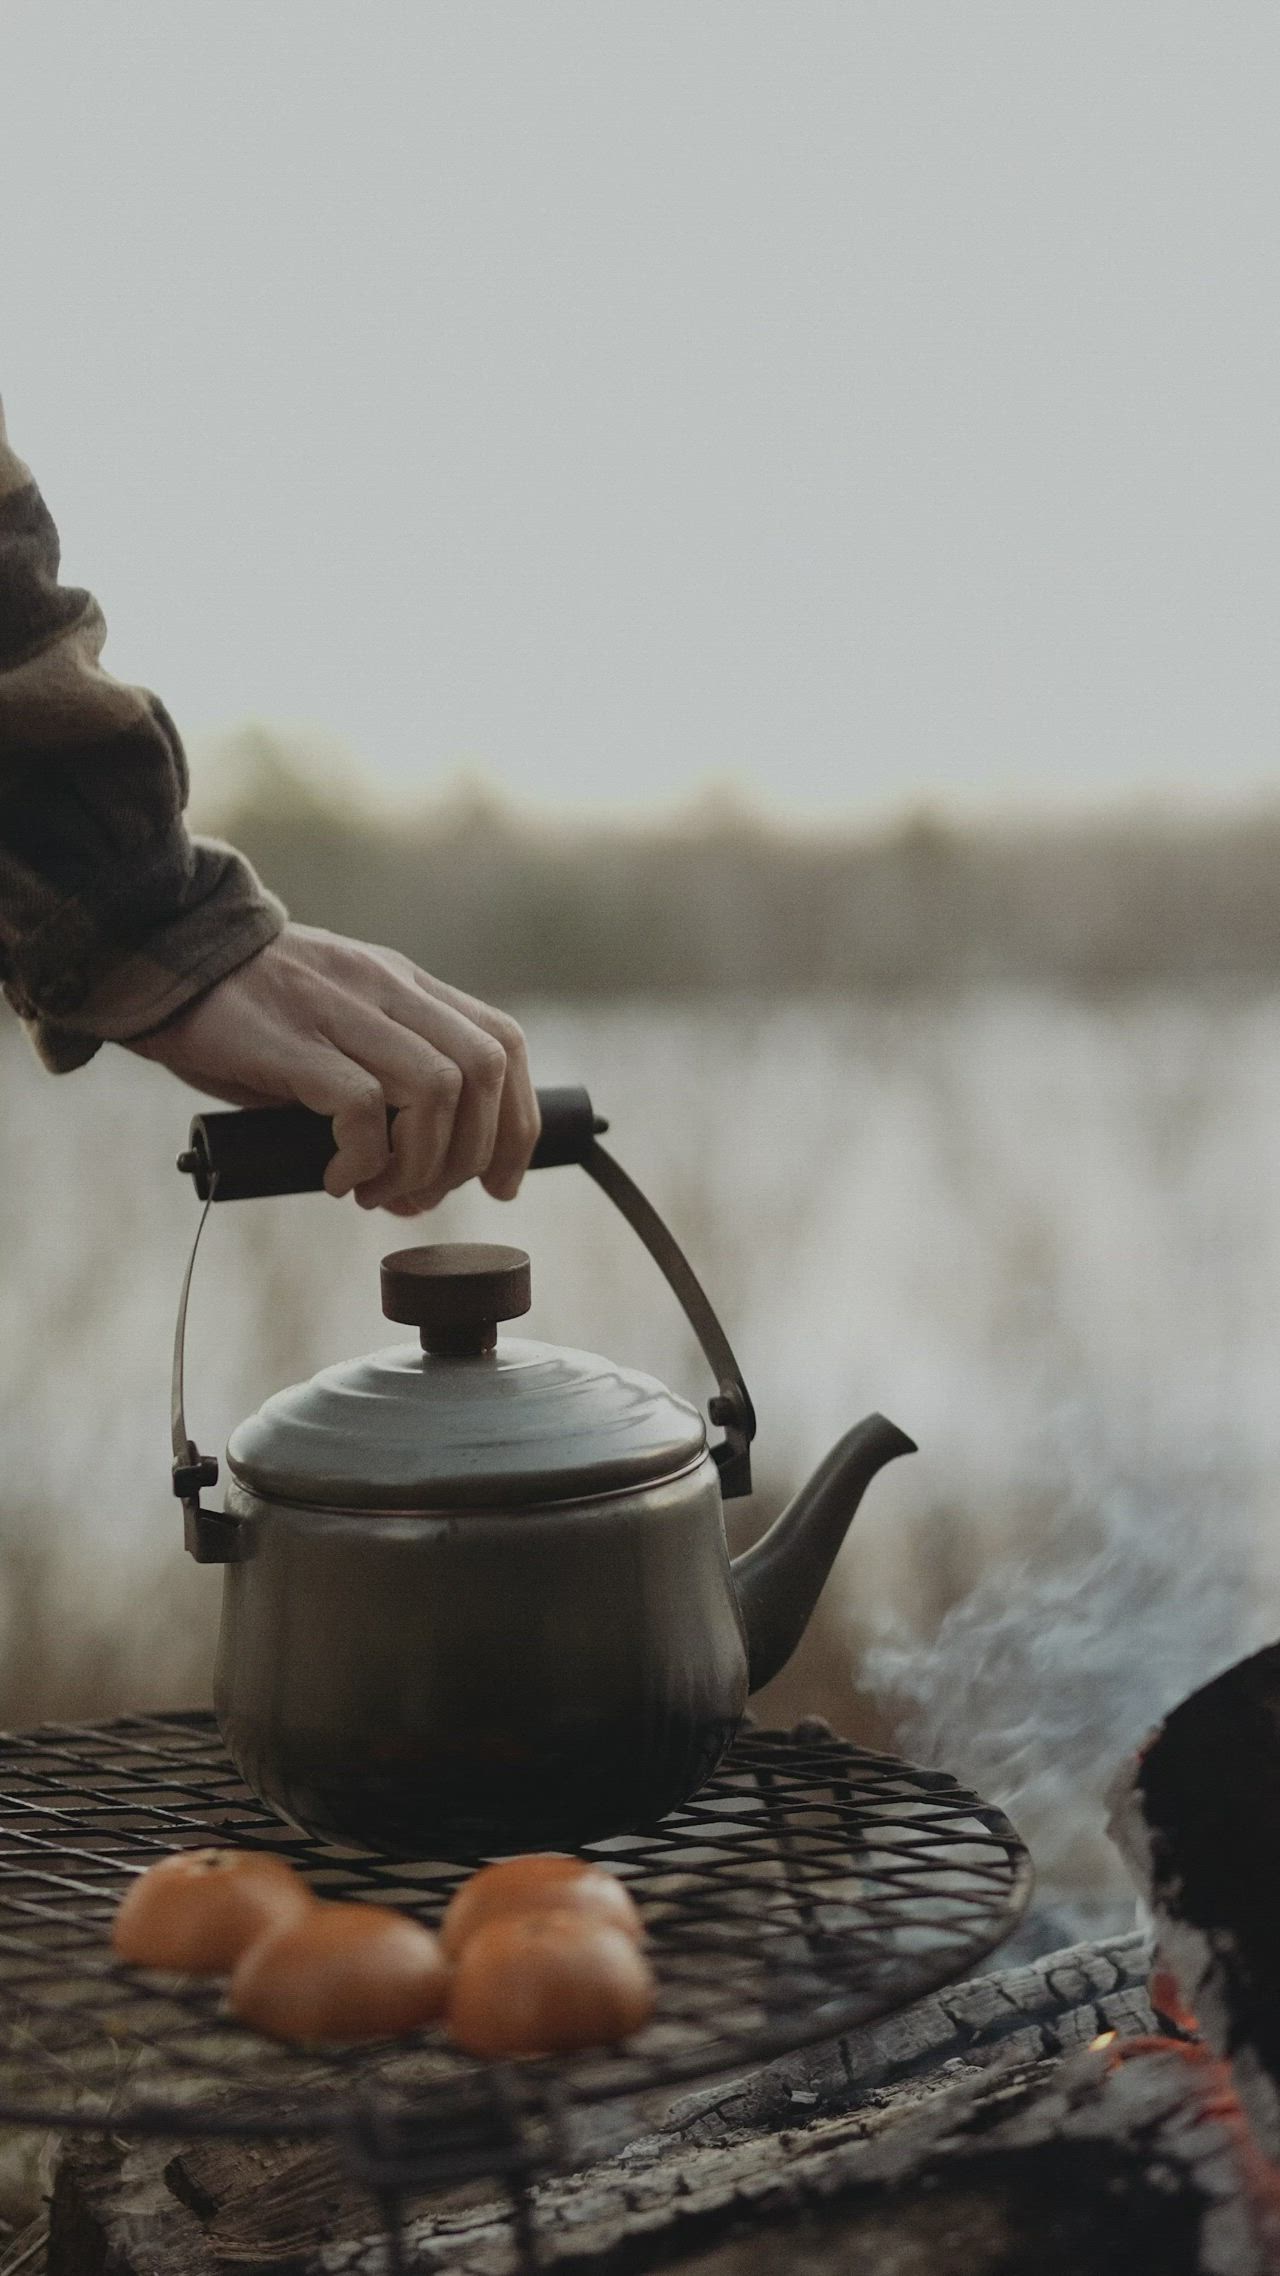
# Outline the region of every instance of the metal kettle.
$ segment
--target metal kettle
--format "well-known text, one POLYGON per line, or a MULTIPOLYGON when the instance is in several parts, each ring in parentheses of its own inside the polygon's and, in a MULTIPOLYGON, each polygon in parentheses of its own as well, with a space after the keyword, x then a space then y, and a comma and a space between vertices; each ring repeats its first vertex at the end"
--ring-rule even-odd
MULTIPOLYGON (((721 1503, 750 1491, 754 1411, 723 1327, 672 1234, 610 1154, 585 1090, 541 1091, 543 1131, 533 1167, 579 1163, 626 1216, 678 1296, 719 1383, 708 1413, 723 1435, 712 1444, 700 1411, 651 1377, 591 1355, 497 1333, 531 1305, 530 1259, 517 1249, 442 1243, 397 1251, 382 1260, 383 1311, 419 1339, 339 1366, 277 1394, 231 1434, 224 1511, 201 1504, 219 1469, 188 1437, 182 1392, 185 1321, 195 1249, 183 1289, 174 1351, 173 1476, 193 1556, 226 1567, 214 1704, 230 1755, 261 1798, 307 1832, 400 1856, 469 1855, 589 1841, 654 1821, 689 1798, 715 1766, 739 1725, 747 1696, 780 1670, 797 1644, 869 1480, 913 1441, 879 1414, 850 1429, 753 1549, 729 1562, 721 1503)), ((181 1163, 206 1203, 319 1187, 334 1144, 328 1123, 300 1108, 200 1115, 181 1163)))

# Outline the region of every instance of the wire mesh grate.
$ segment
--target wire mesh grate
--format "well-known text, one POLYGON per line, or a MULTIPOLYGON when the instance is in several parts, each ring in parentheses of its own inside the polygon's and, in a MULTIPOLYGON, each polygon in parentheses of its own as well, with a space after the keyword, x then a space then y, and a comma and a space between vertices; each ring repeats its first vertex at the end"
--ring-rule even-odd
POLYGON ((227 2015, 219 1986, 123 1967, 110 1956, 109 1921, 131 1876, 167 1851, 217 1842, 290 1856, 320 1895, 391 1902, 433 1926, 475 1858, 402 1863, 322 1845, 281 1824, 244 1787, 207 1714, 138 1715, 101 1725, 51 1726, 0 1737, 0 2119, 51 2125, 269 2137, 341 2135, 356 2143, 376 2120, 386 2158, 406 2160, 422 2181, 504 2170, 574 2109, 720 2075, 867 2022, 967 1972, 1011 1931, 1029 1894, 1030 1864, 1007 1819, 949 1778, 814 1732, 744 1731, 715 1776, 689 1804, 660 1822, 587 1849, 626 1880, 645 1919, 660 1996, 654 2021, 625 2046, 562 2059, 486 2067, 452 2049, 439 2030, 371 2048, 319 2051, 269 2043, 227 2015))

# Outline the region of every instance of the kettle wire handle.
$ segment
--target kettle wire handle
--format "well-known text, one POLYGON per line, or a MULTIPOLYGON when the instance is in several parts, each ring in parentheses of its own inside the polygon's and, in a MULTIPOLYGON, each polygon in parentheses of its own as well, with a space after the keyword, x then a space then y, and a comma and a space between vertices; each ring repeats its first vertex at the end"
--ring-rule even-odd
POLYGON ((201 1490, 215 1486, 219 1476, 218 1458, 201 1454, 186 1425, 184 1385, 186 1321, 196 1257, 213 1200, 217 1197, 218 1178, 214 1172, 197 1226, 184 1275, 175 1329, 171 1383, 172 1488, 183 1508, 185 1547, 198 1563, 236 1562, 239 1538, 237 1521, 223 1514, 205 1509, 200 1502, 201 1490))
MULTIPOLYGON (((186 1546, 198 1562, 230 1562, 237 1556, 238 1521, 200 1506, 200 1491, 218 1482, 218 1459, 200 1453, 187 1431, 184 1403, 184 1359, 187 1310, 196 1256, 210 1208, 217 1202, 322 1190, 325 1169, 336 1151, 330 1120, 305 1108, 290 1107, 211 1112, 193 1118, 187 1146, 176 1167, 191 1178, 203 1207, 185 1272, 175 1332, 171 1405, 174 1492, 183 1505, 186 1546)), ((707 1410, 725 1436, 710 1448, 725 1499, 744 1497, 752 1492, 751 1453, 757 1421, 743 1375, 714 1307, 671 1231, 640 1189, 598 1140, 609 1124, 596 1114, 588 1092, 579 1085, 538 1089, 543 1128, 530 1167, 580 1166, 612 1202, 644 1246, 679 1301, 719 1387, 707 1410)))
POLYGON ((642 1243, 672 1289, 718 1382, 718 1395, 709 1402, 709 1418, 724 1429, 724 1439, 710 1448, 720 1473, 721 1492, 725 1499, 746 1497, 752 1490, 750 1446, 756 1430, 755 1412, 740 1367, 714 1307, 667 1224, 620 1164, 595 1139, 581 1158, 581 1166, 608 1197, 642 1243))

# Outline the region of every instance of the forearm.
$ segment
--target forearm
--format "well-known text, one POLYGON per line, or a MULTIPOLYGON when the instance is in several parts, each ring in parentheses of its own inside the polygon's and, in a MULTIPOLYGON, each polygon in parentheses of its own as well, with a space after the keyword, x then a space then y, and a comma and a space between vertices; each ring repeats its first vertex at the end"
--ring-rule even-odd
POLYGON ((154 1027, 246 960, 278 932, 284 913, 234 850, 189 836, 183 820, 188 778, 180 739, 161 703, 143 691, 124 686, 101 669, 104 619, 90 594, 58 585, 58 542, 52 521, 27 470, 9 449, 0 412, 0 980, 48 1064, 60 1070, 83 1063, 104 1039, 125 1040, 154 1027))

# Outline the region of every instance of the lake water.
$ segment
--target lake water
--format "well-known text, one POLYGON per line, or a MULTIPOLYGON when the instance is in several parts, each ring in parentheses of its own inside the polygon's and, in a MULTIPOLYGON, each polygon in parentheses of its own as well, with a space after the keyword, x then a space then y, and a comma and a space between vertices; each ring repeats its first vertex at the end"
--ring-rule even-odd
MULTIPOLYGON (((1106 1895, 1123 1885, 1100 1831, 1105 1780, 1158 1714, 1214 1670, 1280 1630, 1280 997, 1084 1001, 986 991, 939 1000, 691 1009, 525 1007, 539 1080, 585 1080, 614 1125, 610 1144, 673 1224, 721 1308, 759 1409, 757 1524, 859 1413, 881 1406, 921 1443, 872 1486, 800 1659, 765 1704, 777 1715, 817 1705, 845 1728, 944 1763, 1005 1804, 1030 1839, 1048 1890, 1106 1895)), ((51 1080, 12 1021, 0 1028, 0 1712, 8 1722, 205 1698, 219 1581, 184 1558, 168 1482, 168 1379, 173 1315, 197 1206, 171 1165, 195 1102, 158 1071, 110 1050, 77 1076, 51 1080)), ((270 1390, 333 1359, 399 1338, 379 1315, 377 1257, 408 1237, 402 1223, 312 1197, 214 1211, 196 1279, 188 1363, 189 1423, 210 1449, 270 1390)), ((465 1196, 437 1214, 432 1236, 514 1239, 534 1256, 534 1333, 611 1353, 702 1397, 708 1388, 675 1306, 644 1255, 586 1179, 571 1170, 537 1176, 511 1208, 465 1196)))

